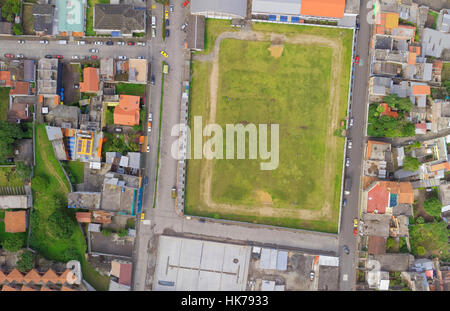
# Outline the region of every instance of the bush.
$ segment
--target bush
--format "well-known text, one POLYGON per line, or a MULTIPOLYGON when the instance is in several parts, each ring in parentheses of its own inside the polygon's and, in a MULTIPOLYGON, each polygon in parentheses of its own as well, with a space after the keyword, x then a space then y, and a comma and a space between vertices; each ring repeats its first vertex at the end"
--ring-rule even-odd
POLYGON ((23 33, 23 28, 21 24, 14 24, 13 29, 14 34, 17 35, 22 35, 23 33))
POLYGON ((417 256, 420 256, 421 257, 425 255, 426 253, 426 251, 424 247, 420 246, 418 246, 417 249, 417 256))
POLYGON ((31 174, 31 167, 27 165, 23 162, 18 162, 16 165, 16 172, 19 177, 23 180, 30 178, 31 174))
POLYGON ((57 238, 66 239, 70 238, 73 234, 74 230, 74 223, 72 219, 62 210, 58 209, 49 216, 48 221, 49 226, 50 234, 57 238))
POLYGON ((407 155, 404 159, 403 165, 403 169, 409 171, 413 172, 417 170, 419 168, 420 164, 420 163, 417 158, 408 156, 407 155))
POLYGON ((76 260, 80 261, 80 255, 76 249, 72 248, 67 248, 62 254, 62 260, 63 262, 67 262, 71 260, 76 260))
POLYGON ((107 228, 105 228, 101 230, 101 233, 106 237, 108 237, 112 235, 112 230, 107 228))
POLYGON ((20 256, 20 258, 17 263, 17 267, 19 271, 23 273, 27 272, 32 269, 33 269, 34 265, 34 254, 28 251, 23 253, 20 256))
POLYGON ((423 217, 419 216, 419 218, 418 216, 415 222, 418 224, 423 224, 425 222, 423 217))
POLYGON ((118 231, 118 232, 119 237, 123 237, 122 238, 127 236, 128 234, 128 230, 124 229, 122 229, 118 231))
POLYGON ((8 235, 3 242, 2 247, 6 250, 12 252, 16 252, 21 249, 24 243, 24 240, 23 235, 19 234, 10 234, 12 235, 8 235))
POLYGON ((442 204, 438 198, 436 197, 435 197, 425 200, 424 205, 425 210, 427 214, 436 218, 440 218, 442 208, 442 204))

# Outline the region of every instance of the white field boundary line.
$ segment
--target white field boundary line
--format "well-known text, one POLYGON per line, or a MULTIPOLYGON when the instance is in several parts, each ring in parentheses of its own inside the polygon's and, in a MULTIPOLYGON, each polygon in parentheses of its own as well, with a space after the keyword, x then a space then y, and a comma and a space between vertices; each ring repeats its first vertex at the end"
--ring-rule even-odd
POLYGON ((299 23, 286 22, 278 21, 273 21, 257 19, 251 19, 252 22, 263 23, 283 24, 298 26, 309 26, 320 27, 331 28, 350 29, 354 29, 354 27, 348 26, 327 25, 323 24, 319 24, 299 23))

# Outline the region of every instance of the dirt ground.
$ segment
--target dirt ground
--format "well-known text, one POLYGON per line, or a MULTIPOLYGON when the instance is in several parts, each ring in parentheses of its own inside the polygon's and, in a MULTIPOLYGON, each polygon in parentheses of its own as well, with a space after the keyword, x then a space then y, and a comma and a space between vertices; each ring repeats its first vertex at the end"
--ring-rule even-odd
POLYGON ((80 94, 79 89, 76 89, 72 86, 75 84, 79 84, 79 80, 80 76, 77 67, 77 65, 68 63, 63 63, 63 68, 62 72, 63 76, 64 97, 64 104, 69 105, 80 100, 80 94))
MULTIPOLYGON (((208 123, 215 123, 219 82, 219 50, 221 41, 225 39, 234 39, 258 41, 281 42, 293 44, 315 44, 323 46, 331 47, 333 51, 330 93, 330 100, 328 113, 331 117, 327 135, 328 137, 326 149, 330 151, 326 155, 324 171, 324 176, 334 176, 333 172, 335 164, 334 159, 338 141, 336 136, 332 134, 339 121, 339 102, 334 99, 340 97, 340 88, 335 86, 340 85, 343 68, 342 64, 344 55, 344 50, 339 38, 333 39, 320 36, 308 35, 301 34, 290 37, 274 33, 266 34, 262 32, 250 31, 245 32, 226 32, 221 34, 216 40, 213 52, 211 76, 209 82, 210 86, 209 117, 208 123)), ((334 191, 329 191, 325 193, 323 208, 321 210, 289 209, 275 209, 268 205, 257 206, 253 207, 214 203, 211 197, 211 190, 213 166, 213 161, 205 161, 201 171, 201 179, 200 192, 203 202, 207 205, 210 210, 225 210, 229 213, 240 215, 253 215, 268 216, 277 215, 277 217, 296 218, 307 220, 322 220, 331 221, 333 218, 332 208, 334 197, 334 191)), ((328 189, 330 186, 328 182, 324 187, 328 189)))
POLYGON ((270 52, 272 57, 274 57, 276 59, 282 56, 283 51, 284 47, 283 45, 273 45, 268 49, 270 52))

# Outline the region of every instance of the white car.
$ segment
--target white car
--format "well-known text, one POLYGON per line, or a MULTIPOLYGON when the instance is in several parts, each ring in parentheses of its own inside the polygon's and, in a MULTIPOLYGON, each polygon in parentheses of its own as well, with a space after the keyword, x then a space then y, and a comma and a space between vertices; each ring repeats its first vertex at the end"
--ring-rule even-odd
POLYGON ((121 45, 121 46, 125 45, 125 42, 121 41, 117 42, 117 45, 121 45))
POLYGON ((71 57, 73 58, 71 59, 79 59, 81 58, 77 55, 75 55, 71 57))
POLYGON ((89 52, 93 53, 97 53, 100 51, 97 49, 89 49, 89 52))
POLYGON ((41 40, 40 43, 43 44, 48 44, 48 40, 41 40))
POLYGON ((101 41, 97 41, 96 40, 95 45, 102 45, 105 44, 101 41))
POLYGON ((151 146, 147 145, 147 152, 150 152, 150 147, 151 146))
POLYGON ((85 45, 86 43, 86 41, 77 41, 77 44, 80 45, 85 45))
POLYGON ((145 57, 143 56, 138 56, 138 59, 145 59, 145 57))
POLYGON ((20 59, 24 58, 24 55, 22 54, 17 54, 16 57, 20 59))
POLYGON ((354 119, 353 117, 350 119, 349 126, 352 127, 354 123, 354 119))
POLYGON ((155 38, 156 36, 156 29, 154 28, 152 28, 152 38, 155 38))
POLYGON ((26 42, 23 40, 18 40, 19 45, 20 44, 24 44, 26 42))
POLYGON ((348 148, 351 149, 352 147, 352 140, 348 140, 348 148))
POLYGON ((121 60, 125 60, 128 58, 125 56, 119 56, 117 57, 121 60))
POLYGON ((346 167, 349 167, 350 165, 350 159, 348 156, 346 159, 346 167))
POLYGON ((151 122, 152 122, 152 113, 150 112, 149 114, 148 121, 151 122))
POLYGON ((137 45, 140 46, 146 46, 146 43, 144 42, 137 42, 137 45))

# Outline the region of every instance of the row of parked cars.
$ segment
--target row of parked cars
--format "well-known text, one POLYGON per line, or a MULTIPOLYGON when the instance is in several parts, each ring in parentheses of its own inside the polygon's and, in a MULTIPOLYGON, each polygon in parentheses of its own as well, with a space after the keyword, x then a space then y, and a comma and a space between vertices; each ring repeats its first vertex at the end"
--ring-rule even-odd
MULTIPOLYGON (((126 42, 122 41, 120 41, 116 43, 118 44, 116 45, 125 46, 123 45, 133 46, 137 45, 138 46, 146 46, 146 42, 136 42, 138 43, 131 41, 126 42)), ((114 45, 114 41, 110 40, 105 42, 101 41, 95 41, 94 44, 97 45, 103 45, 105 44, 110 46, 114 45)), ((76 41, 78 45, 84 45, 89 44, 91 43, 81 40, 80 41, 76 41)), ((49 44, 49 40, 39 40, 40 44, 49 44)), ((67 44, 67 40, 59 40, 58 43, 61 44, 67 44)), ((20 44, 24 44, 26 42, 23 40, 18 40, 19 45, 20 44)))

